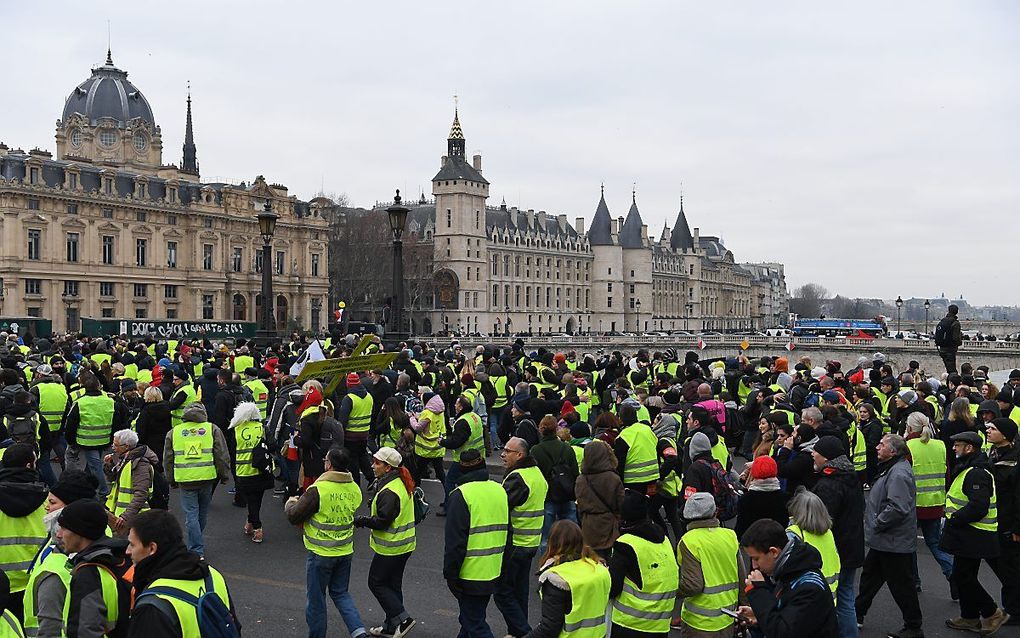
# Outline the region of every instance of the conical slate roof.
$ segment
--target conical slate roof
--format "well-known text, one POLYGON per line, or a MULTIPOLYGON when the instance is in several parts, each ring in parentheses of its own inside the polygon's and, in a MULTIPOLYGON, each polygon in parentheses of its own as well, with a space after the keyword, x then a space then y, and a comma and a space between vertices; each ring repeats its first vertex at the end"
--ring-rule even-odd
POLYGON ((620 245, 625 248, 641 248, 643 244, 642 228, 643 224, 639 211, 636 205, 636 195, 632 203, 620 234, 620 245))
POLYGON ((694 250, 694 241, 683 208, 683 198, 681 196, 679 213, 671 235, 670 244, 673 249, 678 250, 694 250))
POLYGON ((588 233, 589 244, 593 246, 606 246, 614 244, 612 236, 611 221, 611 216, 604 197, 604 189, 603 187, 600 200, 593 218, 591 227, 588 233))

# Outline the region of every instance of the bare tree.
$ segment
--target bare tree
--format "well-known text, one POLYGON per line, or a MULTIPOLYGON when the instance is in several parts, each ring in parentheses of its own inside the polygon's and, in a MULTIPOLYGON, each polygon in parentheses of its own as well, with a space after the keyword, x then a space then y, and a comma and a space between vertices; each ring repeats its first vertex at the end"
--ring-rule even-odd
POLYGON ((814 283, 808 283, 796 289, 790 299, 790 311, 804 317, 818 317, 823 313, 824 305, 829 296, 829 291, 821 285, 814 283))

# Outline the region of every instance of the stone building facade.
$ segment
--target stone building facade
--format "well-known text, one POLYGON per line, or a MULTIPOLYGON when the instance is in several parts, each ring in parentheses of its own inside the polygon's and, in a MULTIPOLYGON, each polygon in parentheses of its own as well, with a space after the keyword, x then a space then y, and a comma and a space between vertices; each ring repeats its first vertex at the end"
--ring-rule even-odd
POLYGON ((105 64, 93 68, 91 76, 71 91, 56 127, 56 155, 37 149, 27 152, 0 144, 0 230, 3 249, 0 258, 0 315, 11 317, 42 317, 52 319, 54 330, 76 329, 81 317, 238 320, 257 321, 261 298, 262 243, 255 215, 267 204, 280 216, 273 241, 274 307, 279 330, 300 326, 314 330, 328 321, 326 261, 328 226, 317 210, 260 176, 247 184, 205 183, 200 180, 189 93, 182 165, 163 165, 161 130, 146 99, 108 55, 105 64))
MULTIPOLYGON (((657 241, 647 232, 633 192, 627 216, 613 218, 603 189, 588 230, 583 216, 570 225, 567 215, 488 204, 491 184, 483 174, 481 155, 466 158, 464 133, 456 112, 444 155, 432 183, 432 198, 410 203, 407 233, 412 241, 431 246, 432 261, 424 267, 410 266, 405 252, 406 315, 413 333, 576 333, 748 329, 765 326, 757 304, 752 304, 754 274, 739 264, 717 236, 701 236, 698 228, 690 230, 682 202, 672 231, 666 227, 657 241)), ((348 299, 353 317, 379 321, 384 300, 353 292, 348 299)), ((385 226, 385 201, 369 209, 346 208, 334 213, 344 219, 373 219, 385 226)), ((382 238, 374 250, 389 250, 382 238)))

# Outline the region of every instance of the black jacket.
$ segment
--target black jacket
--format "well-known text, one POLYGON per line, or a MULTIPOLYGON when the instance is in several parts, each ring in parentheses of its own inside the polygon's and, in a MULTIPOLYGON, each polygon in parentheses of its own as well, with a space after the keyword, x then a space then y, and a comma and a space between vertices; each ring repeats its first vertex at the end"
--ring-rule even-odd
MULTIPOLYGON (((109 446, 112 442, 112 434, 127 427, 127 408, 123 403, 114 401, 114 408, 112 422, 112 426, 110 432, 110 440, 103 445, 99 446, 79 446, 85 449, 101 449, 109 446)), ((66 437, 69 445, 78 445, 77 440, 77 433, 80 423, 79 403, 75 402, 70 405, 65 421, 66 437)), ((101 391, 85 393, 89 396, 101 396, 101 391)))
POLYGON ((170 431, 172 423, 169 404, 165 401, 159 401, 145 403, 135 423, 135 428, 139 437, 139 444, 146 446, 154 452, 162 462, 162 457, 166 435, 170 431))
POLYGON ((202 397, 202 402, 205 407, 208 414, 212 415, 216 402, 216 398, 220 391, 217 377, 219 369, 207 365, 204 369, 202 375, 198 380, 197 384, 202 397))
POLYGON ((27 516, 33 513, 45 502, 49 492, 47 486, 41 482, 38 474, 35 470, 26 468, 0 468, 0 509, 6 516, 19 518, 27 516))
POLYGON ((820 572, 822 563, 821 556, 815 548, 796 538, 788 542, 777 561, 775 572, 772 577, 773 585, 768 583, 756 585, 748 592, 748 601, 766 638, 801 638, 813 636, 838 636, 835 609, 831 592, 820 572))
MULTIPOLYGON (((101 538, 69 559, 73 566, 69 590, 70 601, 68 610, 67 631, 68 638, 76 638, 80 635, 94 635, 94 628, 105 621, 100 605, 103 601, 100 572, 103 567, 98 567, 92 564, 98 564, 110 569, 116 574, 124 573, 130 565, 130 559, 124 554, 128 544, 126 539, 101 538)), ((116 638, 128 635, 131 586, 125 581, 117 579, 118 610, 118 621, 114 629, 105 635, 116 638)))
MULTIPOLYGON (((467 591, 480 595, 490 594, 494 591, 496 579, 489 581, 462 581, 459 577, 460 569, 466 556, 468 536, 468 530, 471 525, 469 511, 461 491, 455 489, 449 494, 446 510, 447 515, 445 525, 445 544, 443 566, 443 574, 452 592, 467 591)), ((464 473, 457 481, 459 485, 475 481, 486 481, 490 479, 486 467, 464 473)), ((507 538, 509 544, 512 536, 509 532, 507 538)))
POLYGON ((761 519, 772 519, 786 527, 789 521, 787 506, 790 497, 789 493, 781 489, 772 491, 761 491, 749 489, 743 495, 738 502, 737 516, 734 528, 738 540, 754 521, 761 519))
MULTIPOLYGON (((622 590, 625 577, 630 579, 639 589, 643 586, 640 567, 635 553, 632 547, 625 543, 616 542, 613 546, 612 554, 608 565, 611 577, 610 599, 618 597, 622 590)), ((653 543, 661 543, 665 538, 665 531, 656 524, 646 519, 630 526, 621 526, 621 534, 632 534, 653 543)))
POLYGON ((858 427, 864 436, 866 445, 866 476, 869 483, 873 481, 876 474, 878 461, 877 456, 877 446, 880 442, 883 435, 883 424, 878 418, 873 418, 868 421, 861 423, 858 427))
POLYGON ((781 480, 785 480, 785 490, 792 495, 799 486, 803 485, 809 489, 813 487, 816 477, 814 471, 812 454, 808 450, 798 449, 796 445, 794 451, 783 447, 778 448, 775 458, 778 469, 778 476, 781 480))
POLYGON ((1012 534, 1020 534, 1020 449, 1015 444, 1008 447, 994 447, 989 453, 989 459, 996 486, 998 531, 1001 536, 1012 534))
MULTIPOLYGON (((186 580, 204 580, 209 571, 209 565, 198 555, 187 551, 184 545, 165 549, 161 548, 156 554, 144 559, 135 566, 133 582, 136 597, 146 589, 155 579, 164 578, 186 580)), ((176 614, 171 605, 154 596, 146 596, 139 600, 131 614, 130 628, 127 634, 129 638, 191 638, 183 636, 176 614)), ((239 632, 241 628, 234 606, 233 595, 231 599, 230 611, 239 632)))
MULTIPOLYGON (((375 499, 376 515, 356 516, 354 520, 355 527, 366 527, 370 529, 380 530, 388 528, 400 513, 400 499, 392 490, 383 490, 382 488, 393 480, 401 481, 400 471, 390 471, 382 477, 377 479, 375 499)), ((404 489, 401 485, 395 489, 404 489)))
POLYGON ((865 506, 863 490, 853 465, 846 456, 842 456, 828 461, 819 473, 813 491, 821 499, 833 520, 832 530, 842 566, 852 568, 863 567, 865 553, 864 548, 864 518, 865 506))
POLYGON ((231 383, 222 387, 217 394, 212 412, 208 414, 210 421, 219 427, 225 432, 228 430, 235 408, 243 399, 243 394, 239 385, 231 383))
POLYGON ((469 441, 470 437, 470 426, 465 416, 474 410, 468 409, 458 415, 453 425, 452 432, 442 438, 439 442, 440 445, 449 449, 459 449, 469 441))
MULTIPOLYGON (((502 484, 504 489, 507 493, 508 499, 508 503, 510 510, 521 505, 526 502, 530 494, 529 489, 526 483, 519 473, 513 474, 508 473, 502 484)), ((538 466, 534 459, 530 456, 526 456, 508 472, 538 466)))
POLYGON ((991 558, 999 556, 1000 550, 997 533, 974 528, 969 523, 979 521, 987 516, 994 481, 988 459, 984 452, 979 452, 958 460, 951 474, 950 486, 962 472, 969 468, 974 468, 967 475, 963 482, 962 489, 968 500, 967 504, 945 520, 942 539, 940 545, 942 550, 955 556, 974 558, 991 558))
MULTIPOLYGON (((684 473, 682 485, 682 496, 685 501, 692 494, 698 492, 704 492, 715 495, 713 480, 714 475, 711 465, 715 460, 710 451, 698 455, 684 473)), ((683 504, 681 501, 680 505, 682 513, 683 504)))
POLYGON ((939 323, 936 328, 937 332, 940 327, 946 332, 946 337, 943 344, 938 347, 942 350, 955 352, 962 344, 962 330, 961 325, 956 315, 947 314, 939 323))

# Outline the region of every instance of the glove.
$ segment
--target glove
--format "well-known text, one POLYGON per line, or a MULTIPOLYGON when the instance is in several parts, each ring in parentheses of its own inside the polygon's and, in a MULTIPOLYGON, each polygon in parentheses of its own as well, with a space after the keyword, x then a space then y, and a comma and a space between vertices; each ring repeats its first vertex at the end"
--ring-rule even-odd
POLYGON ((365 527, 370 517, 361 515, 363 516, 356 516, 353 523, 355 528, 365 527))

